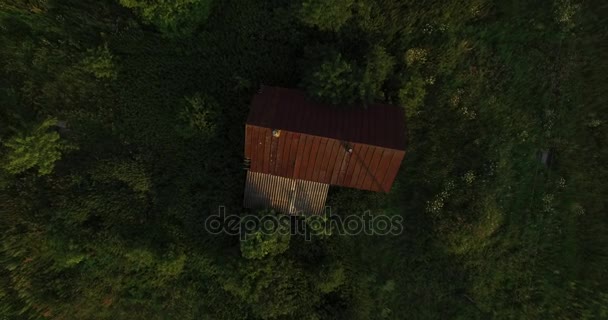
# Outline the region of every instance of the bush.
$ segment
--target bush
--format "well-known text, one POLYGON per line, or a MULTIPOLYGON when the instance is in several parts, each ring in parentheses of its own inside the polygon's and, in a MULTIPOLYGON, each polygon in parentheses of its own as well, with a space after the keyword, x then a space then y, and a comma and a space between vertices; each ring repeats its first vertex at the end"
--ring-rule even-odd
POLYGON ((424 80, 419 76, 415 76, 405 83, 405 84, 399 91, 399 101, 401 105, 405 107, 406 115, 409 117, 416 115, 424 102, 426 95, 426 84, 424 80))
POLYGON ((268 228, 268 222, 277 222, 278 215, 277 215, 272 211, 262 211, 260 213, 261 221, 256 230, 251 231, 246 234, 244 239, 240 244, 242 255, 248 259, 261 259, 265 257, 278 255, 284 252, 289 248, 290 236, 290 232, 289 227, 281 224, 276 224, 270 223, 272 228, 268 228))
POLYGON ((376 45, 366 57, 366 64, 358 84, 359 88, 358 93, 360 100, 364 102, 373 102, 375 99, 384 98, 384 95, 381 90, 383 84, 391 72, 395 63, 393 57, 389 55, 383 47, 377 46, 376 45))
POLYGON ((305 0, 300 8, 299 15, 301 21, 308 25, 317 27, 321 30, 337 31, 351 18, 352 14, 351 6, 352 7, 355 0, 305 0))
POLYGON ((107 79, 111 80, 116 79, 117 75, 116 66, 114 62, 114 58, 107 46, 100 47, 93 50, 88 50, 88 54, 86 58, 82 61, 82 66, 84 70, 94 75, 98 79, 107 79))
POLYGON ((205 136, 210 135, 216 128, 219 109, 219 105, 213 97, 206 95, 197 93, 190 97, 186 97, 183 109, 179 112, 178 116, 179 124, 176 128, 177 132, 184 138, 188 138, 198 134, 205 136))
POLYGON ((143 20, 146 23, 154 25, 162 32, 169 36, 184 36, 190 34, 196 30, 209 16, 212 4, 212 0, 119 0, 121 5, 134 10, 143 20))
POLYGON ((319 66, 304 80, 309 93, 313 96, 321 100, 336 104, 345 102, 350 104, 356 100, 356 85, 354 81, 354 69, 352 65, 343 59, 342 54, 336 53, 329 56, 321 62, 319 66))
POLYGON ((29 133, 20 133, 3 144, 10 150, 2 166, 7 171, 12 174, 18 174, 37 166, 39 175, 43 175, 50 174, 54 168, 55 162, 61 159, 62 152, 73 148, 63 141, 57 132, 52 130, 53 126, 57 125, 57 120, 51 118, 44 121, 29 133))
POLYGON ((329 102, 333 104, 360 102, 367 103, 384 97, 381 90, 382 86, 388 77, 394 65, 394 59, 387 53, 383 47, 376 46, 366 55, 363 65, 358 63, 345 60, 341 54, 331 50, 321 61, 316 68, 311 68, 312 72, 304 79, 304 85, 310 94, 320 100, 329 102))

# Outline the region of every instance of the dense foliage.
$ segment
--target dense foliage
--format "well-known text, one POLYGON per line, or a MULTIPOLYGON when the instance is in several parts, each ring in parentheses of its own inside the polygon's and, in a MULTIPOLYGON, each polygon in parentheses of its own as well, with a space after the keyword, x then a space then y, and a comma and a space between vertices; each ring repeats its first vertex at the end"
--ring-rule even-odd
POLYGON ((120 4, 135 11, 145 23, 151 24, 157 27, 162 32, 169 36, 183 36, 193 33, 207 18, 211 9, 211 0, 148 0, 120 0, 120 4))
POLYGON ((0 0, 0 313, 0 318, 19 319, 608 319, 608 217, 605 210, 608 191, 607 58, 608 16, 604 2, 571 0, 525 1, 304 0, 300 1, 204 0, 0 0), (323 231, 308 241, 302 236, 265 235, 255 228, 244 236, 205 232, 205 219, 223 209, 228 214, 242 214, 244 125, 251 97, 261 84, 305 88, 313 98, 343 105, 380 101, 405 107, 409 142, 405 160, 391 193, 381 194, 338 188, 330 189, 328 203, 336 215, 365 213, 403 216, 404 232, 397 236, 341 236, 323 231))

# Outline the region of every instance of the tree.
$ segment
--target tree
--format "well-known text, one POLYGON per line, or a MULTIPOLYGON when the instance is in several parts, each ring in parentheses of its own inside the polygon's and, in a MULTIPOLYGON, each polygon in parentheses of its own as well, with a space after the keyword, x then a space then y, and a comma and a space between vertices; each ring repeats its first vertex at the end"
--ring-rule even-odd
POLYGON ((416 74, 407 81, 404 85, 399 91, 399 101, 401 105, 405 107, 406 115, 409 117, 416 115, 423 103, 426 95, 426 83, 420 76, 416 74))
POLYGON ((225 273, 224 290, 236 296, 251 309, 256 318, 266 319, 287 318, 302 318, 306 319, 314 314, 315 305, 319 303, 320 294, 315 287, 315 279, 308 274, 305 268, 294 261, 286 258, 282 259, 269 258, 258 260, 250 260, 240 263, 232 269, 225 273))
POLYGON ((301 21, 310 26, 318 27, 320 30, 337 31, 352 17, 352 7, 354 3, 354 0, 305 0, 302 4, 299 13, 299 17, 301 21))
POLYGON ((219 103, 211 96, 199 93, 195 93, 193 96, 185 97, 182 110, 179 112, 178 117, 179 123, 176 127, 176 131, 184 138, 189 138, 197 135, 208 136, 213 133, 218 123, 219 103))
POLYGON ((92 50, 88 50, 88 55, 82 62, 82 68, 86 71, 92 74, 99 79, 108 79, 112 80, 117 77, 117 73, 115 64, 113 60, 114 58, 106 45, 92 50))
POLYGON ((122 5, 135 11, 142 19, 146 23, 154 25, 162 32, 169 36, 185 36, 195 31, 208 17, 210 13, 212 5, 212 0, 175 0, 171 1, 161 0, 119 0, 122 5))
POLYGON ((261 219, 256 229, 249 232, 245 235, 245 239, 241 241, 240 246, 243 257, 250 259, 260 259, 269 256, 271 257, 283 253, 289 248, 290 236, 289 226, 280 223, 280 219, 289 217, 279 215, 272 211, 261 211, 259 215, 261 219))
POLYGON ((393 57, 386 52, 385 48, 379 46, 375 46, 366 57, 365 65, 362 71, 358 85, 358 98, 364 102, 372 102, 377 99, 385 97, 381 90, 383 84, 391 72, 395 63, 393 57))
POLYGON ((14 136, 3 144, 9 151, 3 162, 2 167, 11 174, 18 174, 37 166, 39 175, 43 175, 50 174, 54 168, 55 162, 61 159, 63 152, 75 148, 61 140, 59 133, 53 130, 53 126, 57 125, 58 121, 54 118, 50 118, 45 120, 37 126, 29 133, 20 133, 14 136))
POLYGON ((363 62, 347 61, 342 54, 330 49, 323 55, 316 68, 311 68, 310 74, 304 78, 304 85, 310 94, 320 100, 329 102, 333 104, 361 102, 366 103, 371 102, 384 97, 381 88, 391 72, 394 65, 394 60, 392 56, 388 54, 384 48, 380 46, 374 46, 364 58, 363 62))
POLYGON ((310 94, 314 97, 334 104, 343 103, 353 103, 356 99, 356 85, 354 81, 354 68, 349 62, 345 61, 340 53, 331 53, 304 79, 304 84, 310 94))

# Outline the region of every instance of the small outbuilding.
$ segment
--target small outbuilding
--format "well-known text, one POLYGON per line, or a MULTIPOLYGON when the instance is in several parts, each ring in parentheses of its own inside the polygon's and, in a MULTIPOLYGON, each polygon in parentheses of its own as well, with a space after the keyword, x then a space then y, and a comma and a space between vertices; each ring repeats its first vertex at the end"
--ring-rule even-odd
POLYGON ((390 191, 405 154, 406 136, 403 108, 384 104, 371 104, 367 106, 337 106, 324 104, 313 101, 301 90, 265 86, 254 96, 245 128, 245 158, 248 168, 244 197, 244 208, 271 208, 284 213, 295 214, 322 214, 330 185, 380 192, 390 191))

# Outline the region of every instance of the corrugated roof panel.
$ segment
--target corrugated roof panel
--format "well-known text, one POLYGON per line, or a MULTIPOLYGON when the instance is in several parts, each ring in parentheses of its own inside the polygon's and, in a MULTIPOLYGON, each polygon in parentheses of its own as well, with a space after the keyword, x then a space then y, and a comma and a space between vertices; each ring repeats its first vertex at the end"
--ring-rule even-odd
POLYGON ((251 159, 252 155, 252 150, 251 152, 252 146, 252 136, 254 128, 255 127, 249 126, 251 125, 246 125, 245 140, 245 157, 251 159))
POLYGON ((270 156, 271 154, 271 140, 272 134, 270 129, 265 129, 267 130, 263 130, 264 148, 264 157, 263 168, 263 172, 269 172, 269 169, 271 161, 272 160, 270 156))
POLYGON ((298 171, 298 175, 295 176, 295 178, 300 179, 305 179, 306 175, 306 172, 309 167, 309 160, 313 143, 314 138, 313 136, 305 135, 306 139, 304 150, 302 154, 298 155, 300 157, 301 161, 301 165, 298 171))
POLYGON ((360 184, 363 189, 370 190, 374 190, 381 189, 381 184, 377 183, 374 183, 376 179, 375 178, 375 174, 377 171, 380 160, 383 152, 383 148, 374 148, 371 159, 368 163, 369 163, 369 172, 365 176, 364 181, 360 184))
POLYGON ((295 165, 297 156, 297 151, 299 147, 300 139, 301 134, 297 133, 293 133, 292 138, 292 142, 290 147, 289 156, 289 161, 288 159, 289 165, 287 173, 286 171, 287 176, 292 177, 293 177, 295 169, 295 165))
POLYGON ((262 173, 248 171, 244 197, 244 205, 246 208, 259 209, 272 209, 287 214, 322 214, 328 191, 330 185, 320 183, 286 178, 262 173))
POLYGON ((308 213, 318 215, 323 215, 326 198, 328 193, 329 185, 326 184, 297 180, 296 188, 297 194, 296 199, 300 200, 301 205, 295 208, 296 213, 300 214, 300 212, 307 214, 308 213))
POLYGON ((346 154, 347 153, 343 146, 341 142, 337 141, 337 145, 336 156, 333 167, 331 179, 330 180, 330 184, 334 185, 338 185, 339 183, 340 174, 342 165, 343 165, 346 154))
POLYGON ((356 184, 358 187, 363 188, 364 182, 367 176, 373 173, 370 167, 371 167, 371 160, 375 149, 378 149, 375 147, 370 146, 365 154, 365 157, 362 162, 361 167, 361 171, 359 175, 359 177, 356 184))
POLYGON ((258 141, 258 133, 259 127, 253 125, 252 129, 251 154, 251 165, 250 169, 257 172, 260 171, 259 165, 261 164, 263 160, 261 160, 257 153, 258 141))
POLYGON ((302 168, 303 157, 305 148, 307 141, 308 136, 306 135, 300 135, 300 137, 297 150, 296 151, 295 159, 294 170, 292 177, 296 178, 296 179, 300 177, 300 168, 302 168))
POLYGON ((377 180, 380 184, 381 185, 380 190, 384 190, 383 185, 383 183, 391 161, 395 152, 394 150, 388 149, 384 149, 384 150, 379 163, 378 168, 375 173, 377 180))
POLYGON ((314 165, 312 169, 312 174, 310 179, 308 180, 313 181, 323 182, 320 179, 320 174, 324 167, 323 168, 324 163, 323 162, 327 154, 326 151, 327 144, 329 139, 320 139, 319 148, 317 152, 316 160, 314 165))
POLYGON ((277 140, 276 162, 275 167, 275 171, 274 171, 276 175, 285 176, 283 169, 283 154, 286 143, 287 142, 284 136, 287 133, 282 131, 280 136, 273 138, 277 140))
POLYGON ((291 164, 289 160, 290 158, 290 151, 291 145, 293 142, 293 137, 294 133, 290 132, 282 132, 281 135, 283 136, 284 146, 282 150, 282 155, 281 172, 285 174, 285 176, 288 176, 288 173, 290 169, 291 164))
POLYGON ((259 164, 260 171, 264 171, 267 166, 266 166, 270 159, 269 158, 265 153, 266 147, 265 148, 266 142, 266 132, 269 130, 266 128, 258 128, 258 142, 257 151, 260 157, 260 166, 259 164))
POLYGON ((270 147, 269 166, 269 170, 264 172, 275 174, 279 172, 276 168, 277 166, 277 156, 279 144, 279 140, 273 135, 271 135, 270 147))
POLYGON ((353 155, 357 161, 357 166, 353 174, 353 178, 351 182, 351 187, 355 188, 360 185, 359 182, 363 180, 362 177, 367 173, 367 169, 365 163, 365 159, 369 153, 370 147, 366 145, 361 145, 361 151, 357 154, 353 155))
POLYGON ((383 189, 385 192, 389 192, 393 183, 395 179, 401 164, 404 157, 404 153, 402 152, 395 152, 383 181, 382 186, 383 184, 383 189))
POLYGON ((331 139, 328 144, 329 148, 328 152, 329 154, 327 161, 323 169, 320 180, 324 183, 331 183, 331 178, 332 180, 333 173, 335 166, 336 159, 338 155, 340 146, 338 140, 331 139))
POLYGON ((352 187, 352 181, 354 173, 355 170, 358 165, 358 158, 361 151, 362 144, 354 144, 352 147, 352 152, 350 152, 349 157, 349 161, 344 180, 343 185, 345 186, 352 187))
POLYGON ((315 169, 314 170, 316 163, 317 165, 317 158, 319 155, 319 150, 321 138, 317 136, 314 136, 312 140, 312 144, 307 167, 305 177, 304 175, 304 180, 311 181, 312 181, 312 177, 315 169))
MULTIPOLYGON (((346 175, 352 156, 351 158, 352 153, 347 150, 349 149, 345 149, 344 157, 340 167, 338 178, 336 185, 344 186, 348 186, 349 185, 345 184, 346 175)), ((348 145, 343 147, 348 148, 348 145)))

